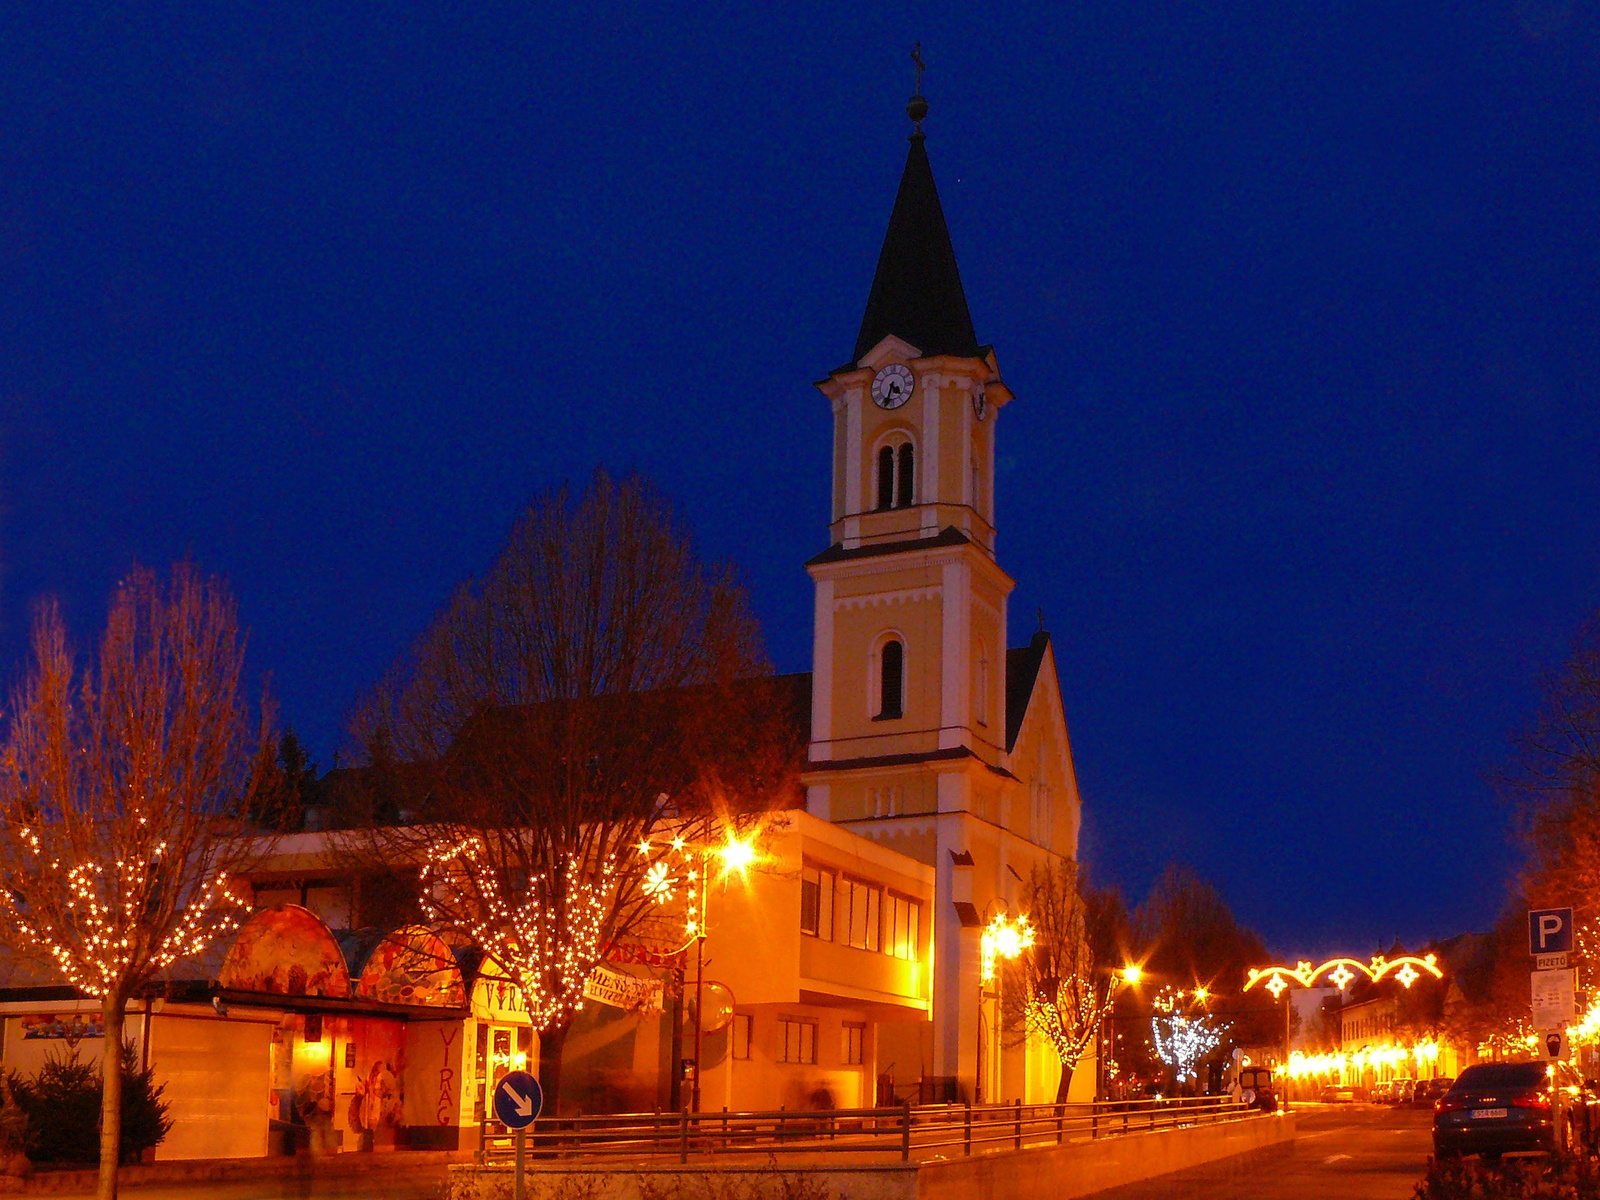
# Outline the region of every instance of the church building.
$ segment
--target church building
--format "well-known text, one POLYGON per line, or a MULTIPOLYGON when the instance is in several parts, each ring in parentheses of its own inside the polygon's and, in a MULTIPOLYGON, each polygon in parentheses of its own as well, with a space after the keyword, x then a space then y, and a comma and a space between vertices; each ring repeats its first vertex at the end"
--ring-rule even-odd
POLYGON ((852 357, 816 385, 829 402, 833 426, 830 545, 806 564, 815 586, 812 725, 806 786, 808 812, 934 868, 932 1020, 919 1046, 894 1045, 911 1027, 894 1026, 879 1059, 920 1063, 942 1099, 1037 1097, 1039 1072, 1056 1073, 1049 1051, 1008 1049, 998 1035, 996 1005, 980 991, 980 931, 997 912, 1016 911, 1030 870, 1077 857, 1080 805, 1051 641, 1041 629, 1019 648, 1008 648, 1008 597, 1015 583, 998 561, 995 460, 1001 414, 1014 397, 1003 380, 995 350, 976 336, 921 128, 927 104, 918 96, 907 110, 916 125, 852 357))

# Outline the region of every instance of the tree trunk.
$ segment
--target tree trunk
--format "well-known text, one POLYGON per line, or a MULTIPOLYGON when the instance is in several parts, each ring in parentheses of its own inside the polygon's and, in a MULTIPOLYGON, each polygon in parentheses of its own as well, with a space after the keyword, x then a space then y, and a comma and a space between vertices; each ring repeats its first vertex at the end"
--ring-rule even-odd
POLYGON ((539 1067, 538 1076, 543 1096, 543 1116, 561 1115, 560 1092, 562 1073, 562 1055, 568 1027, 565 1023, 560 1026, 539 1031, 539 1067))
POLYGON ((101 1109, 100 1156, 96 1200, 116 1200, 121 1146, 122 1090, 121 1055, 126 1004, 120 995, 107 995, 102 1001, 104 1031, 102 1069, 103 1088, 101 1109))
POLYGON ((1055 1103, 1060 1104, 1066 1104, 1074 1071, 1074 1064, 1063 1062, 1055 1103))

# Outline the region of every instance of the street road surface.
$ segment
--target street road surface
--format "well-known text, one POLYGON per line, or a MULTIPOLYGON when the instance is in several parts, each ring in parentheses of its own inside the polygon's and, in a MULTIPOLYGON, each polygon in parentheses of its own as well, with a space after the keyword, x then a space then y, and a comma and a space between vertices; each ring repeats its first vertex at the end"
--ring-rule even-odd
POLYGON ((1431 1111, 1361 1105, 1295 1105, 1298 1135, 1295 1142, 1095 1194, 1094 1200, 1393 1200, 1411 1200, 1414 1184, 1423 1176, 1431 1149, 1431 1111))

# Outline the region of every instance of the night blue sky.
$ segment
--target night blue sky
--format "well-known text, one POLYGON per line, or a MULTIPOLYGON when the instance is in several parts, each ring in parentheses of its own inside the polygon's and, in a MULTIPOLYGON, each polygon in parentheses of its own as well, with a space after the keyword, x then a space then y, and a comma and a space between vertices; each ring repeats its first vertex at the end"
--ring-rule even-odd
POLYGON ((1507 817, 1483 780, 1599 592, 1600 12, 1592 1, 1150 4, 1089 0, 1069 5, 605 5, 564 13, 536 6, 9 6, 0 16, 0 662, 19 660, 32 601, 57 592, 84 637, 97 629, 108 588, 129 563, 189 555, 231 578, 283 711, 328 765, 346 707, 421 628, 457 579, 486 565, 529 494, 604 465, 645 470, 681 505, 708 553, 743 565, 781 670, 809 668, 810 586, 799 564, 826 542, 829 417, 811 382, 849 356, 905 151, 910 42, 924 42, 929 143, 976 324, 1019 397, 1000 421, 1000 559, 1014 577, 1012 641, 1024 641, 1042 607, 1059 655, 1094 870, 1138 897, 1170 858, 1191 862, 1285 953, 1451 933, 1492 919, 1514 860, 1507 817))

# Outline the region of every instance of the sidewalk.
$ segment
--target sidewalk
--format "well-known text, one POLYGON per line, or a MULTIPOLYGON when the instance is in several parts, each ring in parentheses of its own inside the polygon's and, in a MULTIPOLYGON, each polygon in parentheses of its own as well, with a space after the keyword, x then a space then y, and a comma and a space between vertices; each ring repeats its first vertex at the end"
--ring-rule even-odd
MULTIPOLYGON (((178 1161, 122 1168, 119 1191, 140 1200, 207 1197, 232 1200, 432 1200, 440 1195, 449 1162, 470 1160, 470 1154, 419 1151, 372 1155, 352 1154, 315 1158, 272 1158, 178 1161)), ((26 1179, 0 1178, 0 1192, 10 1195, 59 1197, 65 1200, 94 1196, 96 1177, 94 1170, 42 1171, 26 1179)))

